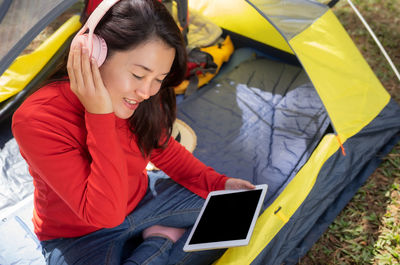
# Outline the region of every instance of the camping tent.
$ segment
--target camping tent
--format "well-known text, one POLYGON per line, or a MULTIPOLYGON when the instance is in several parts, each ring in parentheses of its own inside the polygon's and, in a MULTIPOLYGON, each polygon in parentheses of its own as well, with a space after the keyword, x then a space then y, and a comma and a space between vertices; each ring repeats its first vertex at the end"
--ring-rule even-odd
MULTIPOLYGON (((269 187, 262 213, 257 222, 251 242, 248 246, 228 249, 215 264, 295 264, 307 251, 377 166, 382 155, 386 154, 399 139, 400 125, 400 109, 382 86, 333 13, 326 5, 310 0, 194 0, 189 2, 189 9, 199 12, 224 30, 224 37, 228 35, 232 38, 236 50, 218 76, 207 85, 178 103, 178 117, 191 127, 197 135, 197 146, 194 153, 199 159, 222 173, 250 180, 256 184, 267 183, 269 187)), ((32 251, 39 251, 32 231, 18 214, 12 211, 13 221, 24 228, 25 236, 30 241, 32 251)), ((10 142, 10 153, 16 154, 17 147, 10 142)), ((0 253, 6 253, 7 248, 2 246, 0 253)), ((6 221, 2 226, 10 225, 6 221)), ((29 203, 18 210, 26 208, 29 203)))

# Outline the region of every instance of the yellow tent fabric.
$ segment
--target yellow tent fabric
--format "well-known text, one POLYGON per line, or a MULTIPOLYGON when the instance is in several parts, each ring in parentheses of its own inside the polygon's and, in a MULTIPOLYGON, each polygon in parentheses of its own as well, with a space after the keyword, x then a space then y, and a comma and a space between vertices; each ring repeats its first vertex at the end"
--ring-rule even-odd
POLYGON ((212 22, 225 29, 242 35, 248 38, 264 43, 281 50, 289 53, 293 53, 286 41, 278 31, 262 16, 251 6, 243 0, 216 1, 202 0, 189 1, 189 9, 198 11, 212 21, 212 22))
POLYGON ((330 9, 311 26, 291 40, 289 42, 313 83, 324 104, 334 126, 342 142, 354 135, 358 132, 377 116, 383 108, 390 101, 390 96, 375 75, 336 17, 330 9))
POLYGON ((19 56, 7 70, 0 76, 0 103, 16 94, 25 88, 28 83, 35 77, 48 62, 66 40, 81 27, 81 23, 79 21, 79 16, 75 15, 66 22, 34 51, 30 54, 19 56))
POLYGON ((239 265, 250 264, 267 245, 280 230, 303 202, 312 188, 315 182, 321 168, 328 158, 339 149, 339 145, 334 135, 330 134, 325 136, 319 145, 312 154, 309 160, 288 185, 275 201, 262 213, 258 219, 251 239, 249 245, 241 247, 237 247, 228 249, 221 258, 214 263, 216 265, 239 265))

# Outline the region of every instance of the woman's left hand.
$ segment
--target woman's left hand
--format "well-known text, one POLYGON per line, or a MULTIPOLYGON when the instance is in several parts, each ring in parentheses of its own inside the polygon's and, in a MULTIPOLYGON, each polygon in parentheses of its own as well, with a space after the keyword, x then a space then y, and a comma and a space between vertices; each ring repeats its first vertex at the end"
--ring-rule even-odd
POLYGON ((229 190, 246 189, 254 189, 255 187, 253 184, 248 181, 242 179, 234 178, 230 178, 226 181, 225 186, 225 190, 229 190))

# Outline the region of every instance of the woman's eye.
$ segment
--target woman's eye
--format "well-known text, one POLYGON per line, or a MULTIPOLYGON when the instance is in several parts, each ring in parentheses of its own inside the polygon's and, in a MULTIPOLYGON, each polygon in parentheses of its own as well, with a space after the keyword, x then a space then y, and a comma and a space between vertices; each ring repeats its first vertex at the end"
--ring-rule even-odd
POLYGON ((163 80, 156 79, 157 82, 161 84, 163 81, 163 80))
POLYGON ((135 74, 132 74, 135 78, 139 80, 143 79, 143 76, 139 76, 135 74))

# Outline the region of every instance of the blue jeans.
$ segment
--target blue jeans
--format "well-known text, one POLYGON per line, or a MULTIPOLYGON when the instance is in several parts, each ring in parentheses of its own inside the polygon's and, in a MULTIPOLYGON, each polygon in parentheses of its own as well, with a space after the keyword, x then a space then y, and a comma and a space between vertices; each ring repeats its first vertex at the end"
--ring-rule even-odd
POLYGON ((193 225, 205 200, 169 179, 158 179, 152 192, 150 189, 133 212, 126 217, 123 223, 116 227, 102 229, 81 237, 73 238, 61 238, 41 242, 44 256, 47 264, 83 264, 88 265, 92 264, 99 265, 106 264, 110 265, 123 264, 132 265, 141 264, 188 264, 192 265, 199 264, 210 264, 223 254, 224 250, 213 250, 185 253, 183 247, 193 225), (174 227, 187 228, 183 236, 175 243, 166 238, 158 237, 150 237, 143 241, 141 236, 143 230, 155 224, 174 227))

